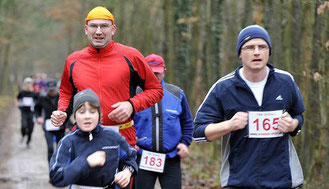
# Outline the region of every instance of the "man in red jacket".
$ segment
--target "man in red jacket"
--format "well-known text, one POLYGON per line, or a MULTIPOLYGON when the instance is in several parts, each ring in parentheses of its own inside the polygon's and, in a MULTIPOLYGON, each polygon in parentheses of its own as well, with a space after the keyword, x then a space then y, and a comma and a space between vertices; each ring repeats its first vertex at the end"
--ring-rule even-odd
POLYGON ((89 41, 89 47, 73 53, 67 57, 61 81, 59 102, 58 105, 58 110, 53 112, 51 118, 53 125, 60 126, 71 113, 73 96, 78 92, 83 90, 89 88, 96 92, 100 99, 102 112, 102 124, 117 130, 124 136, 130 145, 135 146, 136 142, 136 134, 131 117, 136 113, 153 105, 161 99, 163 95, 162 88, 160 84, 149 67, 142 54, 136 49, 114 42, 112 38, 116 31, 116 27, 114 18, 110 11, 103 7, 96 7, 90 11, 85 21, 85 33, 89 41), (144 89, 142 93, 135 95, 137 85, 144 89))

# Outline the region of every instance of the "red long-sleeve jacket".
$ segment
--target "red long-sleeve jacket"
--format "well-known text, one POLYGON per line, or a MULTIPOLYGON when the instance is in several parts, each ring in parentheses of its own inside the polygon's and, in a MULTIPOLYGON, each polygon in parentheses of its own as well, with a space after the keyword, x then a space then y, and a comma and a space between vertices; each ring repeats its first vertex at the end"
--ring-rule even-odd
MULTIPOLYGON (((99 97, 101 104, 101 108, 103 121, 103 125, 116 125, 120 124, 109 119, 108 114, 114 109, 110 106, 116 103, 129 100, 132 104, 135 113, 145 109, 160 101, 163 95, 162 87, 149 67, 142 54, 136 49, 116 43, 112 40, 109 45, 101 49, 96 49, 89 44, 89 47, 73 53, 67 57, 61 81, 58 109, 66 112, 70 114, 72 110, 72 104, 74 95, 80 91, 89 88, 93 90, 99 97), (145 90, 142 93, 135 95, 136 86, 139 86, 145 90)), ((135 130, 134 126, 129 128, 120 130, 120 132, 133 147, 136 143, 135 130)), ((130 119, 125 122, 132 121, 130 119)))

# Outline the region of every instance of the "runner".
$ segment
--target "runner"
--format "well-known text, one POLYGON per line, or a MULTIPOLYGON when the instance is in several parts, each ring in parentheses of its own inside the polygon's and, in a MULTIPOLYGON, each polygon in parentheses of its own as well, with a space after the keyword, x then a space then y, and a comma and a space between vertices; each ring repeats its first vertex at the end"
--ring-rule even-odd
POLYGON ((142 54, 137 49, 113 42, 112 37, 116 31, 116 27, 114 18, 110 11, 103 7, 96 7, 90 11, 85 21, 85 32, 90 43, 88 47, 69 55, 66 61, 61 81, 58 111, 53 112, 51 119, 55 126, 61 126, 71 112, 71 103, 75 93, 85 89, 90 88, 99 96, 102 108, 102 122, 104 126, 110 126, 120 132, 127 140, 130 145, 135 146, 136 142, 136 134, 131 117, 136 113, 151 106, 163 97, 162 88, 160 84, 149 67, 142 54), (141 86, 145 91, 135 96, 135 91, 137 86, 141 86))
POLYGON ((42 125, 45 134, 45 138, 47 143, 48 158, 48 162, 49 162, 51 157, 54 152, 54 147, 60 140, 65 134, 65 129, 64 125, 60 127, 56 127, 51 124, 50 117, 53 111, 57 110, 59 94, 58 93, 57 81, 55 80, 49 80, 46 84, 47 88, 47 92, 46 96, 40 94, 37 100, 35 107, 35 114, 37 118, 37 123, 41 125, 42 125))
POLYGON ((163 81, 166 72, 165 63, 162 57, 155 54, 151 54, 145 58, 154 73, 163 87, 164 98, 152 107, 135 114, 134 121, 136 129, 136 134, 139 139, 137 145, 139 148, 137 159, 140 168, 137 176, 136 177, 137 188, 144 189, 153 189, 157 178, 158 178, 162 189, 180 189, 182 184, 181 167, 181 159, 187 157, 189 153, 188 147, 190 144, 192 139, 193 123, 192 115, 189 108, 188 103, 183 90, 176 86, 163 81))
POLYGON ((34 112, 34 108, 35 102, 37 98, 37 94, 33 92, 33 82, 32 78, 28 77, 24 79, 24 83, 23 84, 22 89, 17 96, 16 100, 16 104, 19 108, 21 112, 21 132, 22 136, 21 141, 22 143, 24 141, 24 137, 27 136, 27 140, 26 142, 27 148, 31 147, 29 146, 31 139, 34 126, 33 116, 34 112))
POLYGON ((301 94, 291 75, 287 72, 274 68, 268 62, 272 48, 270 38, 266 30, 258 25, 252 25, 242 29, 238 36, 237 47, 237 53, 243 64, 234 71, 218 80, 212 87, 197 112, 195 120, 194 140, 198 142, 205 141, 214 141, 222 137, 222 152, 221 185, 225 188, 295 188, 303 184, 303 172, 294 146, 291 137, 299 133, 303 124, 303 118, 302 114, 305 110, 301 94))

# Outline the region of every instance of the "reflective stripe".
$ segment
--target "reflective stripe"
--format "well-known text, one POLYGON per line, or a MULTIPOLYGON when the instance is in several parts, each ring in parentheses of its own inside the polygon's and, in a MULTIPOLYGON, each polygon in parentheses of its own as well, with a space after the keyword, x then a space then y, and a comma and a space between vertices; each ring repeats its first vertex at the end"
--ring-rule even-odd
MULTIPOLYGON (((157 120, 155 120, 156 134, 156 150, 158 153, 159 149, 159 141, 160 143, 159 138, 159 128, 160 124, 159 122, 159 118, 158 115, 155 119, 157 120)), ((155 114, 157 115, 159 114, 159 110, 158 103, 156 103, 155 106, 155 114)))
POLYGON ((133 120, 132 120, 129 122, 117 125, 104 125, 102 126, 109 127, 119 127, 119 129, 126 129, 131 127, 132 125, 133 127, 133 120))

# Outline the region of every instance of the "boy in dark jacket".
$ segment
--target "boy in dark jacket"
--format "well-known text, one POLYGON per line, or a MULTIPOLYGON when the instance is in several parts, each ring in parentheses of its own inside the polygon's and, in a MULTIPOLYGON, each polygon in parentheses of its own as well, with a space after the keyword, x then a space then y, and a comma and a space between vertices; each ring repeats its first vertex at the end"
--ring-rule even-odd
POLYGON ((64 137, 58 145, 56 151, 53 155, 50 162, 50 181, 53 185, 61 187, 73 184, 72 188, 86 187, 91 186, 112 188, 114 182, 121 187, 125 187, 129 184, 131 176, 137 171, 136 156, 136 150, 132 148, 120 134, 108 128, 101 126, 100 121, 101 114, 99 98, 91 89, 87 89, 80 92, 74 96, 73 109, 74 116, 77 122, 77 129, 64 137), (123 170, 118 173, 119 163, 123 165, 123 170))

